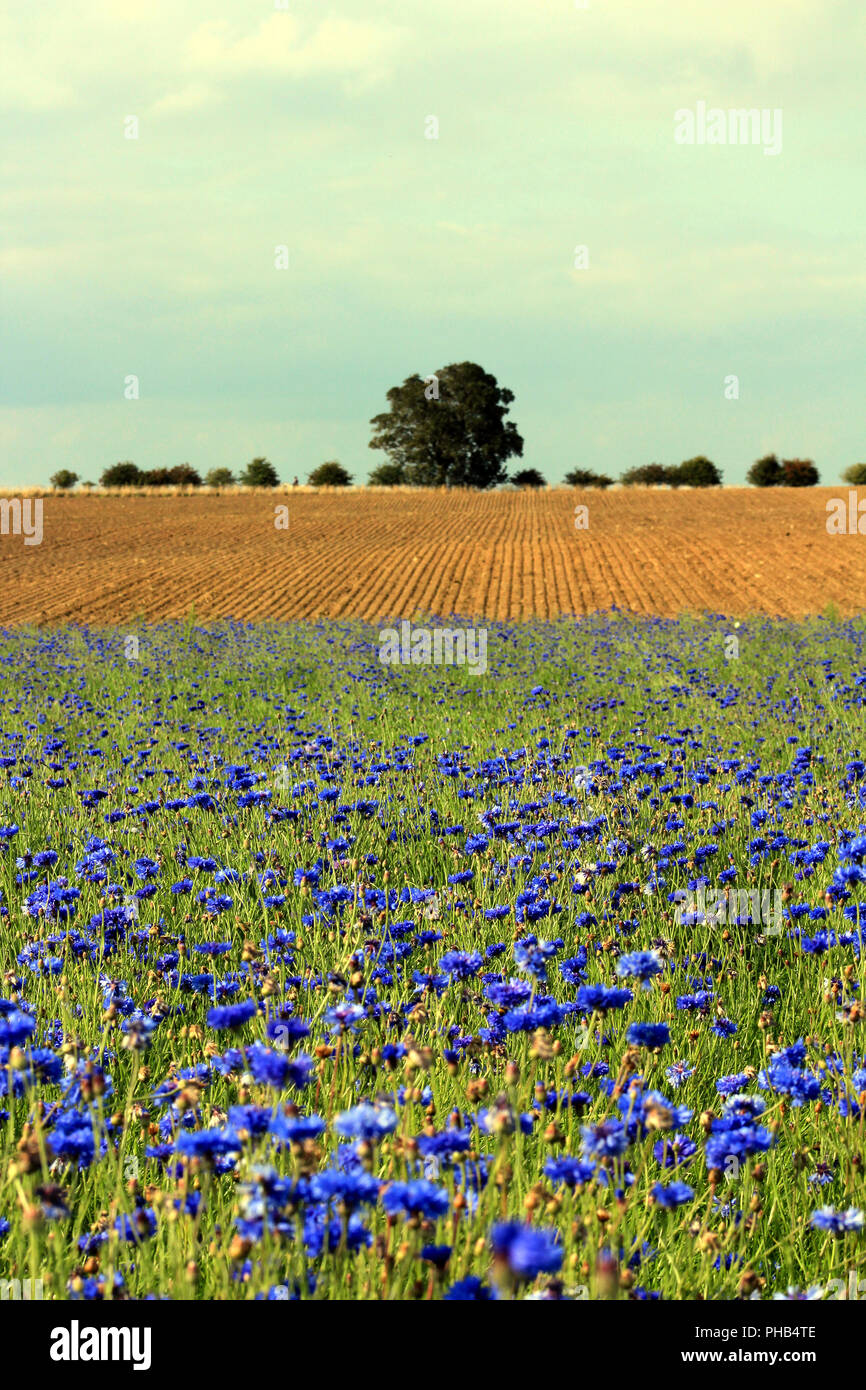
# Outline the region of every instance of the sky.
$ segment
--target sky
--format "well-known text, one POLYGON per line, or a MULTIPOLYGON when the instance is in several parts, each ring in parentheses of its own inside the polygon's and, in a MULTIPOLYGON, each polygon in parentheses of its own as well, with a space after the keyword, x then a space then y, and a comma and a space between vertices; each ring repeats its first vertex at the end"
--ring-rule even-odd
POLYGON ((862 79, 866 10, 860 0, 588 0, 439 0, 435 2, 205 0, 61 0, 25 7, 3 0, 0 48, 0 486, 42 485, 61 466, 95 482, 106 465, 130 458, 143 469, 189 462, 201 472, 267 455, 287 482, 336 457, 361 483, 384 456, 369 449, 370 417, 386 408, 386 391, 416 371, 425 377, 450 362, 476 361, 516 395, 510 412, 525 441, 523 461, 555 483, 576 466, 617 476, 628 467, 707 454, 734 485, 761 454, 814 458, 826 483, 866 456, 863 434, 866 185, 862 79), (699 103, 707 110, 756 109, 776 121, 776 152, 768 139, 701 142, 699 103))

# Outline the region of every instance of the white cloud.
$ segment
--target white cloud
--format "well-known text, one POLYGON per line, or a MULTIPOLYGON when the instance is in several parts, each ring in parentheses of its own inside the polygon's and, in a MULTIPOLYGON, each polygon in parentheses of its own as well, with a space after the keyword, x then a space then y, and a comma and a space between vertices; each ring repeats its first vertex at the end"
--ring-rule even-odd
POLYGON ((197 28, 187 41, 184 65, 191 70, 212 76, 239 77, 258 72, 288 73, 300 76, 378 74, 385 71, 402 42, 402 30, 390 24, 375 24, 340 18, 326 18, 313 28, 305 27, 288 12, 275 12, 251 32, 241 33, 229 21, 222 19, 211 20, 197 28))
MULTIPOLYGON (((28 31, 20 16, 9 13, 0 15, 0 52, 3 56, 2 75, 0 82, 0 109, 35 113, 64 108, 73 104, 76 98, 74 87, 70 85, 53 49, 52 36, 50 31, 44 35, 47 53, 40 62, 34 33, 28 31)), ((31 30, 38 32, 36 21, 30 18, 31 30)))
POLYGON ((168 115, 197 109, 215 100, 220 99, 221 94, 205 83, 193 82, 183 86, 176 91, 167 94, 154 103, 150 110, 152 115, 168 115))

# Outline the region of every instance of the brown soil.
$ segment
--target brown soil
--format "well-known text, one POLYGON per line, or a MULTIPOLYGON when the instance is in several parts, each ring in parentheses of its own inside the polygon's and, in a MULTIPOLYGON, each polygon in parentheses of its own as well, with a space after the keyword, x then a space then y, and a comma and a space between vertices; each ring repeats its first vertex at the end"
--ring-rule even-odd
POLYGON ((412 616, 419 612, 510 619, 596 611, 613 606, 668 616, 700 608, 733 615, 760 613, 795 616, 824 611, 832 603, 845 615, 863 610, 866 593, 866 536, 827 534, 828 498, 848 496, 841 488, 759 491, 744 489, 674 492, 636 489, 607 492, 474 493, 358 490, 291 494, 45 497, 42 544, 27 546, 22 536, 0 536, 0 623, 112 622, 132 617, 155 619, 185 616, 194 604, 196 617, 283 618, 412 616), (575 528, 575 506, 589 508, 589 529, 575 528), (288 530, 275 527, 275 508, 288 506, 288 530))

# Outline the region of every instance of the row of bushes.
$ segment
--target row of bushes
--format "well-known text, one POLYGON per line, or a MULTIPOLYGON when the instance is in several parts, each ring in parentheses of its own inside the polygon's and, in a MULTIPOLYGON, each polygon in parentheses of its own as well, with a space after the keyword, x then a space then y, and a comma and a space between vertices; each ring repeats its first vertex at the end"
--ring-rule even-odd
MULTIPOLYGON (((697 456, 678 465, 647 464, 623 472, 619 481, 624 486, 714 487, 722 484, 721 471, 705 456, 697 456)), ((101 474, 100 487, 180 486, 199 487, 203 481, 197 471, 188 464, 142 471, 131 461, 111 465, 101 474)), ((790 459, 779 461, 774 454, 755 461, 747 474, 747 482, 756 487, 804 487, 819 484, 819 473, 812 460, 790 459)), ((252 460, 236 479, 229 468, 215 468, 204 477, 204 484, 211 487, 227 487, 237 484, 252 487, 277 487, 280 481, 273 465, 263 456, 252 460)), ((308 476, 308 485, 338 487, 350 485, 352 477, 340 463, 332 460, 316 467, 308 476)), ((568 487, 605 489, 613 485, 613 478, 588 470, 574 469, 565 475, 564 482, 568 487)), ((391 487, 406 484, 400 468, 392 464, 384 464, 370 474, 370 486, 391 487)), ((547 482, 536 468, 517 471, 508 481, 520 489, 544 488, 547 482)), ((866 462, 851 465, 842 475, 844 481, 855 486, 866 485, 866 462)), ((67 470, 61 470, 50 479, 52 487, 63 491, 73 489, 79 476, 67 470)))
MULTIPOLYGON (((648 464, 631 469, 622 474, 620 479, 621 485, 709 487, 722 485, 721 471, 705 456, 699 456, 677 465, 648 464)), ((747 483, 757 487, 801 487, 817 485, 820 480, 819 471, 811 460, 787 459, 781 461, 774 455, 768 455, 754 462, 747 474, 747 483)), ((585 488, 595 487, 603 489, 612 486, 613 478, 586 470, 577 469, 567 473, 564 480, 567 486, 585 488)), ((545 480, 534 468, 515 474, 511 481, 518 487, 545 487, 545 480)), ((842 474, 844 481, 854 485, 866 485, 866 464, 854 464, 842 474)))
MULTIPOLYGON (((203 480, 197 471, 187 463, 168 468, 158 468, 142 471, 131 461, 120 462, 105 469, 100 478, 100 486, 104 488, 181 486, 194 488, 203 485, 219 488, 238 484, 250 487, 277 487, 280 482, 276 469, 265 457, 257 457, 250 462, 237 478, 230 469, 224 467, 212 469, 203 480)), ((313 486, 345 486, 351 482, 351 475, 336 461, 330 461, 313 470, 308 479, 313 486)), ((68 491, 74 488, 79 479, 77 474, 63 468, 50 478, 52 487, 61 491, 68 491)), ((82 486, 89 488, 94 485, 86 481, 82 486)))
POLYGON ((752 485, 760 488, 781 486, 794 487, 813 486, 819 482, 819 474, 815 465, 811 460, 795 459, 787 459, 780 462, 775 455, 768 455, 754 462, 747 474, 747 481, 752 485))
MULTIPOLYGON (((810 486, 817 485, 820 479, 818 470, 812 460, 791 459, 779 461, 775 455, 767 455, 754 463, 747 473, 747 481, 755 487, 800 486, 810 486)), ((842 473, 842 480, 851 485, 858 486, 866 485, 866 463, 854 463, 842 473)))
MULTIPOLYGON (((630 470, 622 475, 620 482, 625 485, 641 484, 645 485, 666 484, 673 486, 707 487, 721 485, 722 475, 716 466, 705 457, 699 456, 675 466, 652 464, 630 470)), ((369 485, 379 487, 392 487, 408 484, 408 479, 404 469, 398 464, 389 462, 381 465, 369 474, 369 485)), ((612 486, 614 479, 588 470, 575 469, 565 475, 565 486, 606 488, 612 486)), ((539 489, 547 486, 546 480, 535 467, 520 469, 507 479, 510 484, 520 489, 539 489)))
MULTIPOLYGON (((624 486, 642 485, 646 486, 659 485, 699 487, 721 486, 722 472, 705 456, 697 456, 678 465, 664 465, 653 463, 631 469, 621 475, 620 482, 624 486)), ((607 488, 613 485, 614 480, 607 476, 587 470, 575 469, 566 474, 564 481, 567 486, 579 488, 607 488)), ((534 468, 517 472, 510 480, 516 487, 542 487, 546 485, 543 477, 534 468)))

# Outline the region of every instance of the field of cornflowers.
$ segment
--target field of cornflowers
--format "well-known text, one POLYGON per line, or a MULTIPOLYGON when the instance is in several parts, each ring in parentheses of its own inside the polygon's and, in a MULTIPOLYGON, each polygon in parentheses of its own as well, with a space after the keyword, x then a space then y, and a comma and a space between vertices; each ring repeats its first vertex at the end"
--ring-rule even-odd
POLYGON ((126 633, 71 629, 0 634, 0 975, 0 1281, 34 1281, 47 1299, 758 1299, 824 1297, 857 1288, 862 1273, 866 1088, 861 952, 866 850, 866 623, 638 619, 614 612, 578 621, 488 627, 486 675, 474 678, 463 667, 383 667, 374 630, 361 624, 196 626, 194 621, 139 629, 135 660, 126 633), (738 916, 712 922, 682 908, 683 895, 716 886, 782 892, 782 930, 738 916))

